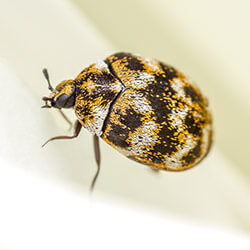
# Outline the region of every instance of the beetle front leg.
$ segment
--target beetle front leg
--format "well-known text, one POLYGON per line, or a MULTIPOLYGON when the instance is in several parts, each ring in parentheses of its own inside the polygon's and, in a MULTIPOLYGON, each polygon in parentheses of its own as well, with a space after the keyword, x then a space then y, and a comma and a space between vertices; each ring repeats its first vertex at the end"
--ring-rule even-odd
POLYGON ((80 122, 77 120, 75 124, 74 133, 72 136, 61 136, 53 137, 46 141, 42 146, 43 147, 49 142, 54 140, 61 139, 71 139, 76 138, 79 134, 81 130, 82 126, 80 122))
POLYGON ((69 128, 70 131, 73 125, 71 121, 70 120, 61 109, 58 109, 59 112, 67 123, 68 123, 70 127, 69 128))

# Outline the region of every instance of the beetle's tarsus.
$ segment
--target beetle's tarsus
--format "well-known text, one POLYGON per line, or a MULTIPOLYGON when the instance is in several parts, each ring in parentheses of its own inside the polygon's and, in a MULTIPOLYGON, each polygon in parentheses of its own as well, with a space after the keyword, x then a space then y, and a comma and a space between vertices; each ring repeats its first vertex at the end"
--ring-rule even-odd
POLYGON ((41 106, 41 108, 51 108, 51 106, 50 106, 46 104, 46 105, 41 106))

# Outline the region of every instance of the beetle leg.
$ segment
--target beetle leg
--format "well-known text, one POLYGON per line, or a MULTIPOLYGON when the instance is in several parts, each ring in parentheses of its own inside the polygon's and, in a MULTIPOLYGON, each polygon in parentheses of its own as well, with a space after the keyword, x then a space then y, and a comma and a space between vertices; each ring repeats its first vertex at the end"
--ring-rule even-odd
POLYGON ((71 139, 76 138, 79 134, 81 130, 82 126, 80 122, 77 120, 75 124, 74 133, 72 136, 61 136, 53 137, 46 141, 42 146, 43 147, 49 142, 54 140, 61 139, 71 139))
POLYGON ((90 191, 93 191, 96 181, 100 171, 100 163, 101 157, 100 153, 99 138, 97 135, 94 135, 93 138, 94 148, 95 158, 97 166, 97 170, 95 175, 93 179, 91 184, 90 191))
POLYGON ((71 121, 70 120, 61 109, 58 109, 59 112, 65 120, 69 125, 70 126, 69 129, 70 131, 73 125, 71 121))
POLYGON ((150 167, 150 170, 155 173, 157 174, 161 171, 158 169, 154 168, 150 167))

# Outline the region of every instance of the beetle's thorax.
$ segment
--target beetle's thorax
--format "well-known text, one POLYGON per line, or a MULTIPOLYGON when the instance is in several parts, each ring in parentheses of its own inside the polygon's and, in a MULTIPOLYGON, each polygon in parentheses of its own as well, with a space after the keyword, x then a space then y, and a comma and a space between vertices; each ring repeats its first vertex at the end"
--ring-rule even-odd
POLYGON ((96 63, 91 65, 83 70, 77 77, 75 81, 77 82, 77 93, 74 107, 77 118, 80 120, 81 124, 93 134, 101 135, 103 126, 112 106, 112 104, 115 100, 117 96, 122 90, 122 85, 120 81, 112 74, 107 64, 103 61, 99 61, 96 63))

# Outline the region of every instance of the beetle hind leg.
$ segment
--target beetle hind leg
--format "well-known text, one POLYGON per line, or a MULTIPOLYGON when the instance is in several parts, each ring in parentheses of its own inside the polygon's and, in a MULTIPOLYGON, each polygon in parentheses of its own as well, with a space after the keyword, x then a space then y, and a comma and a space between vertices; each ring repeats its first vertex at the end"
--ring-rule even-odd
POLYGON ((97 165, 97 170, 95 175, 93 179, 90 187, 90 191, 93 191, 94 187, 100 171, 100 166, 101 156, 100 152, 99 137, 96 135, 94 135, 93 138, 94 150, 96 163, 97 165))

